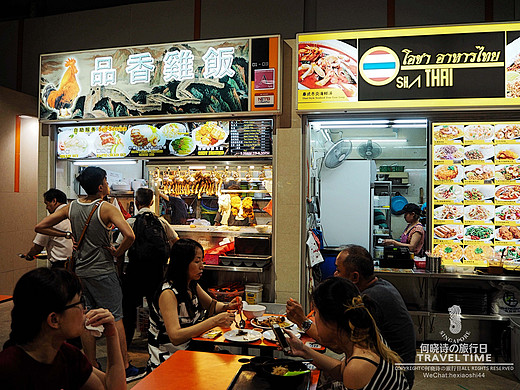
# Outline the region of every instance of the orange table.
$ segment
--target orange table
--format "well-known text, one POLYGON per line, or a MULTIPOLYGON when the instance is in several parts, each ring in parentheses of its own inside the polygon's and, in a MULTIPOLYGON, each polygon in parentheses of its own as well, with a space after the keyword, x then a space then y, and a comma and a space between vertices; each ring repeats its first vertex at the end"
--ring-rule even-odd
MULTIPOLYGON (((213 328, 216 329, 220 329, 222 333, 221 335, 213 339, 209 339, 199 336, 191 339, 198 342, 210 343, 218 345, 231 345, 241 347, 243 354, 247 354, 247 348, 257 348, 261 350, 266 350, 271 352, 277 349, 277 343, 269 340, 262 339, 252 342, 231 342, 225 339, 224 333, 232 329, 236 329, 236 325, 233 323, 230 328, 213 328)), ((317 344, 315 340, 305 334, 302 334, 301 339, 303 343, 306 343, 318 352, 324 352, 326 348, 318 344, 317 344)), ((253 327, 248 319, 247 319, 245 328, 250 329, 257 328, 253 327)), ((274 314, 268 314, 274 316, 274 314)))
MULTIPOLYGON (((172 389, 211 390, 227 389, 230 384, 242 365, 237 359, 247 356, 181 350, 176 352, 156 369, 140 381, 137 385, 132 388, 136 390, 168 390, 172 389)), ((311 390, 315 390, 319 376, 319 370, 314 370, 311 375, 312 379, 311 390)))
POLYGON ((12 296, 8 295, 0 295, 0 303, 6 302, 12 300, 13 298, 12 296))

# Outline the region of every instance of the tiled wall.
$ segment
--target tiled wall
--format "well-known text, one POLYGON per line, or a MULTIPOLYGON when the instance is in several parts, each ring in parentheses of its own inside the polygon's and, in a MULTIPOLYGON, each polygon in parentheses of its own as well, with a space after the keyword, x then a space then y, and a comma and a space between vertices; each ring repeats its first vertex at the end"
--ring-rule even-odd
POLYGON ((36 119, 21 119, 20 176, 20 185, 19 192, 14 193, 15 163, 15 132, 17 115, 37 116, 37 102, 36 98, 14 91, 0 87, 0 184, 0 196, 2 200, 2 214, 0 218, 0 294, 6 294, 11 295, 15 283, 22 274, 35 267, 35 262, 29 263, 18 257, 16 253, 25 253, 30 249, 34 235, 34 226, 37 221, 37 197, 38 179, 37 175, 38 157, 38 124, 36 119))

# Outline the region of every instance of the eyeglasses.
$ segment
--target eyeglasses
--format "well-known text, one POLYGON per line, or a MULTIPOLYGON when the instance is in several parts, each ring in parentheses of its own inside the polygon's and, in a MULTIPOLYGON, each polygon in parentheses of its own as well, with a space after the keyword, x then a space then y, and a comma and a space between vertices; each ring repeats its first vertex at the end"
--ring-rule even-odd
POLYGON ((62 311, 69 309, 81 304, 83 309, 87 308, 86 307, 86 303, 85 298, 84 296, 81 296, 79 301, 65 306, 63 307, 62 311))

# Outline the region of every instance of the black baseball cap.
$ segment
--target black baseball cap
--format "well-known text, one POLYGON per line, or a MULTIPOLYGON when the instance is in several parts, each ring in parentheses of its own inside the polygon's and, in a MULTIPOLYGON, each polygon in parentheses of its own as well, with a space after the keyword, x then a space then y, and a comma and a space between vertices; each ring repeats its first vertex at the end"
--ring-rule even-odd
POLYGON ((407 213, 414 213, 419 216, 421 215, 421 209, 417 204, 411 203, 407 203, 402 209, 395 214, 400 215, 407 213))

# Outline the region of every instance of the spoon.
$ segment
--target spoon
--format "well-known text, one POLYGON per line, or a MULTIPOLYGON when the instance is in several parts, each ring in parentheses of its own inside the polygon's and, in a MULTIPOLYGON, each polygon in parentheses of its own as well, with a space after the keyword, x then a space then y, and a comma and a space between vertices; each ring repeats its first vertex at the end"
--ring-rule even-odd
POLYGON ((239 314, 240 315, 239 328, 241 329, 245 328, 245 321, 242 316, 242 309, 240 309, 239 314))

